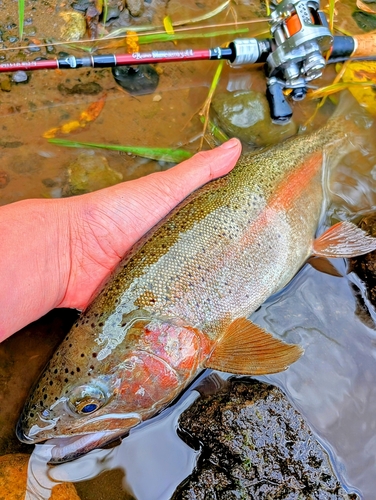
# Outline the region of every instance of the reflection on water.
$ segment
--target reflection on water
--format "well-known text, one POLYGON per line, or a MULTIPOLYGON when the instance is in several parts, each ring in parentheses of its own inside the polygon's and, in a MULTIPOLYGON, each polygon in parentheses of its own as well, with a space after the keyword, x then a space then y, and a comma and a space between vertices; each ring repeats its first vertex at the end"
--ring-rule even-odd
MULTIPOLYGON (((163 415, 145 423, 124 439, 120 445, 108 450, 95 450, 72 462, 49 468, 47 464, 51 457, 52 439, 46 444, 36 446, 29 463, 27 494, 27 500, 48 500, 52 489, 58 482, 81 482, 96 477, 104 471, 119 469, 124 471, 123 487, 134 498, 138 500, 161 500, 170 498, 178 484, 188 476, 194 467, 198 453, 190 448, 175 433, 179 414, 196 400, 198 393, 194 391, 185 394, 174 408, 166 411, 163 415)), ((104 490, 102 485, 98 485, 97 495, 104 490)), ((80 493, 80 484, 77 488, 80 493)))

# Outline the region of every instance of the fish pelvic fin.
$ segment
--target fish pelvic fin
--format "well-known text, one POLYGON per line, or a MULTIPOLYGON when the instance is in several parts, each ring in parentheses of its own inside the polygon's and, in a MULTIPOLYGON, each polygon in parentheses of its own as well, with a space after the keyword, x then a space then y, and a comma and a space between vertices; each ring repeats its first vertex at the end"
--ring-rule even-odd
POLYGON ((321 257, 334 258, 342 257, 347 258, 365 254, 370 252, 376 250, 376 239, 365 232, 354 224, 348 221, 344 221, 336 224, 330 228, 314 241, 312 251, 313 255, 321 257))
POLYGON ((233 321, 228 327, 223 337, 218 343, 205 363, 205 367, 236 374, 251 375, 256 375, 276 373, 284 370, 302 355, 303 350, 299 345, 287 344, 282 341, 275 338, 270 334, 244 317, 233 321))

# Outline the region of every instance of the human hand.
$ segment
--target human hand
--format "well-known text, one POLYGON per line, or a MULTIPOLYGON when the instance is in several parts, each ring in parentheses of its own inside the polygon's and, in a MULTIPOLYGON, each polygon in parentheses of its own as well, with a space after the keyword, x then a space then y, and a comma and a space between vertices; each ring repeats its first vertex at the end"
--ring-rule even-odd
POLYGON ((167 171, 157 173, 85 195, 57 200, 27 200, 0 207, 0 226, 2 230, 0 273, 0 342, 29 323, 37 319, 55 307, 85 308, 98 287, 116 266, 126 252, 135 242, 195 189, 215 178, 226 174, 233 168, 240 154, 241 148, 239 141, 234 139, 213 150, 200 153, 167 171))

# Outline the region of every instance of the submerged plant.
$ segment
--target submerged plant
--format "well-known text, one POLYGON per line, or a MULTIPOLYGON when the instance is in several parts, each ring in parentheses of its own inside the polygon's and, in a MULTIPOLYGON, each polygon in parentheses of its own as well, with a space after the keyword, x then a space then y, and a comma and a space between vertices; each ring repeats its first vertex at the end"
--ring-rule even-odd
POLYGON ((132 146, 115 145, 86 142, 71 141, 64 139, 59 139, 49 139, 49 142, 55 144, 67 147, 73 147, 78 148, 82 147, 97 148, 124 152, 158 161, 164 161, 178 163, 191 157, 192 153, 183 149, 159 148, 155 148, 132 146))

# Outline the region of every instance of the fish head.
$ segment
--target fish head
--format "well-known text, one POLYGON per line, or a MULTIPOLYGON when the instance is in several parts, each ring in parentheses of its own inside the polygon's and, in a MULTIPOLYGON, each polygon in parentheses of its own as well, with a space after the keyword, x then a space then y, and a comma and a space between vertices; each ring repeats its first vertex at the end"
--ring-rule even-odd
MULTIPOLYGON (((76 458, 93 449, 104 445, 128 433, 130 429, 159 411, 171 401, 182 387, 181 372, 176 371, 176 363, 181 364, 187 360, 179 358, 177 363, 174 348, 159 346, 159 351, 155 354, 154 340, 161 340, 160 329, 151 331, 149 326, 147 341, 135 342, 130 349, 119 346, 101 360, 98 354, 98 345, 94 344, 90 349, 79 348, 79 340, 74 347, 69 341, 64 341, 52 358, 33 389, 24 407, 17 426, 17 435, 21 442, 33 444, 52 439, 57 443, 58 437, 63 449, 56 449, 51 463, 58 463, 76 458)), ((141 324, 138 333, 138 337, 143 337, 146 326, 141 324)), ((190 348, 193 357, 197 345, 194 341, 190 348)), ((181 345, 175 342, 176 352, 182 352, 181 345)), ((191 367, 187 372, 191 373, 191 367)))

